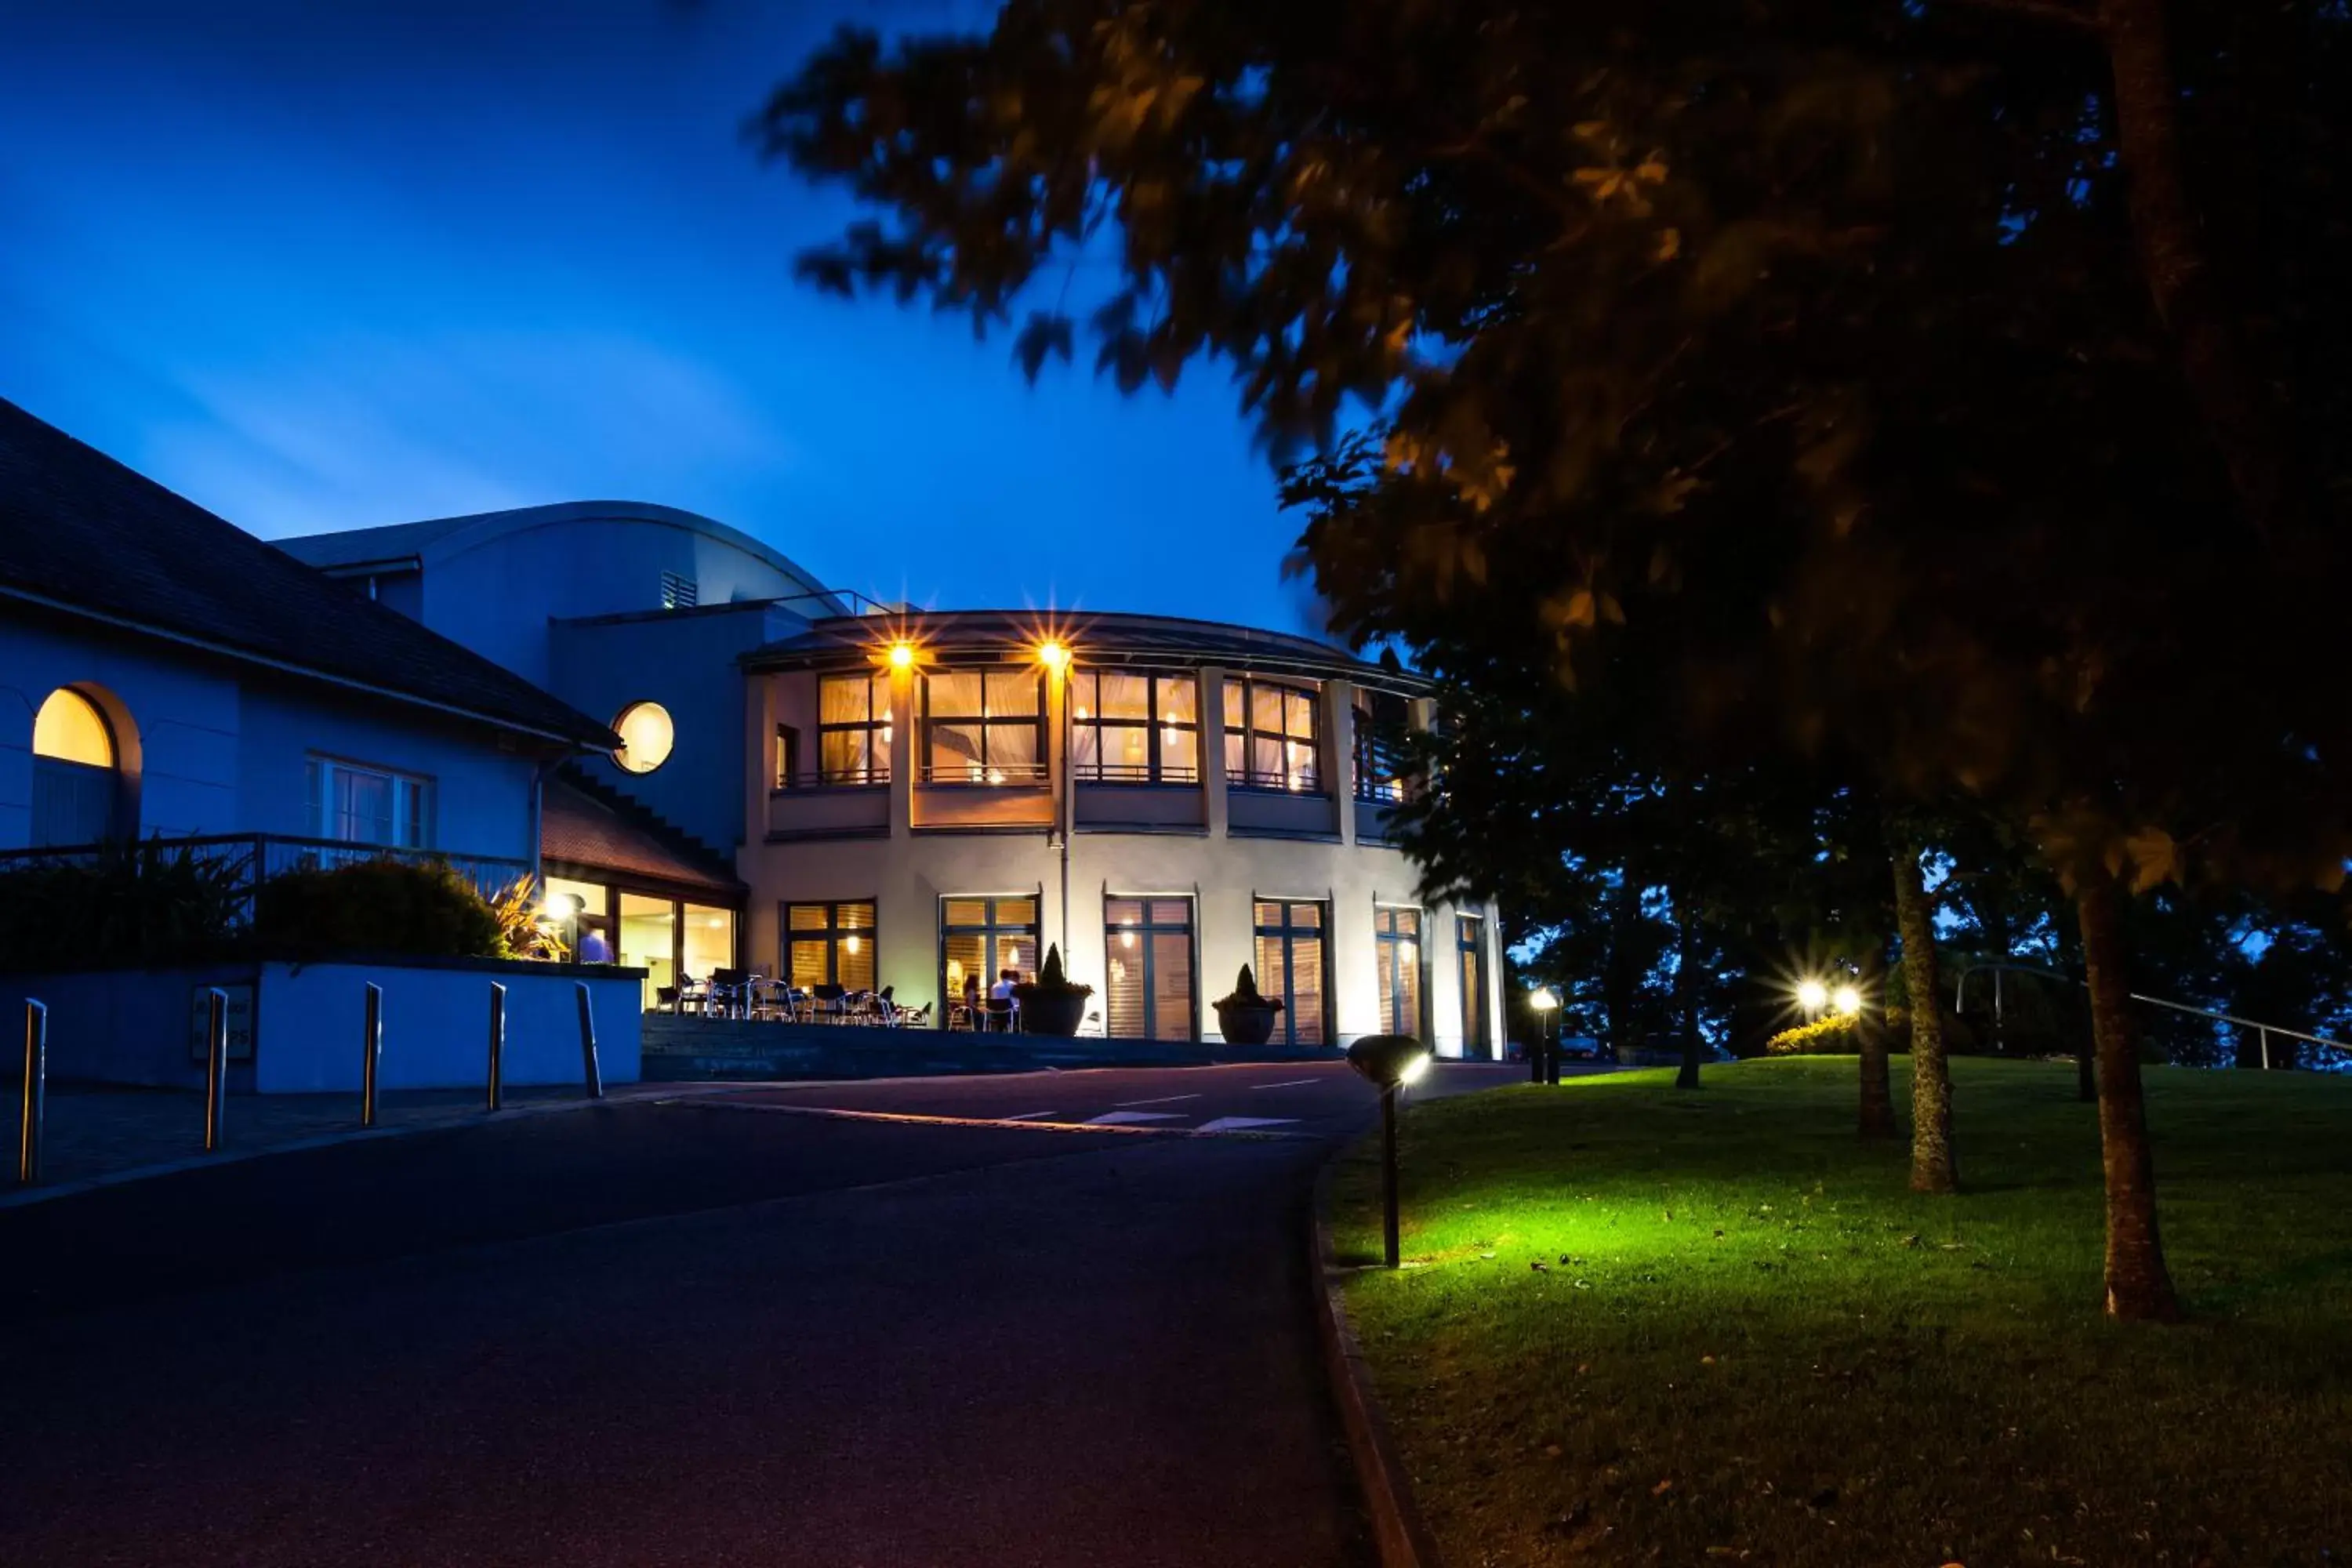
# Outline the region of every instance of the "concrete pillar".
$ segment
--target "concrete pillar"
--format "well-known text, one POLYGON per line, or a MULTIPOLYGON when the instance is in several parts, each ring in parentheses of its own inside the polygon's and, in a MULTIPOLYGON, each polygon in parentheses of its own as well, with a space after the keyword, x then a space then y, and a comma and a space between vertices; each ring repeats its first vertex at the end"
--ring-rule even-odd
POLYGON ((890 835, 894 839, 910 837, 917 758, 916 733, 919 721, 918 701, 920 676, 914 668, 890 668, 888 674, 891 721, 889 731, 890 765, 890 835))
POLYGON ((1225 672, 1222 667, 1212 665, 1200 669, 1199 723, 1202 786, 1204 792, 1204 819, 1210 838, 1221 839, 1228 836, 1229 816, 1225 759, 1225 736, 1223 690, 1225 672))
POLYGON ((1355 686, 1351 681, 1328 680, 1323 689, 1325 779, 1331 795, 1336 816, 1336 829, 1344 846, 1353 847, 1356 843, 1355 791, 1354 700, 1355 686))

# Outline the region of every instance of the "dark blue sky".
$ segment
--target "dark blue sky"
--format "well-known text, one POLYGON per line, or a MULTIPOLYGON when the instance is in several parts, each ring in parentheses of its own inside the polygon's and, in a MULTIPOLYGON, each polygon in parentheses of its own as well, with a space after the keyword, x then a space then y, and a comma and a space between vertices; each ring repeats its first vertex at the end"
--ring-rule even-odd
POLYGON ((982 24, 992 7, 975 0, 568 0, 562 4, 394 0, 0 1, 0 393, 259 534, 275 535, 579 498, 636 498, 705 511, 767 539, 835 584, 944 607, 1045 604, 1188 614, 1297 629, 1303 612, 1277 566, 1293 534, 1219 370, 1195 374, 1176 396, 1122 397, 1082 368, 1054 367, 1031 389, 1011 364, 1009 337, 974 343, 967 322, 876 300, 845 304, 793 281, 791 258, 850 216, 846 203, 754 161, 738 129, 769 88, 845 16, 890 26, 982 24))

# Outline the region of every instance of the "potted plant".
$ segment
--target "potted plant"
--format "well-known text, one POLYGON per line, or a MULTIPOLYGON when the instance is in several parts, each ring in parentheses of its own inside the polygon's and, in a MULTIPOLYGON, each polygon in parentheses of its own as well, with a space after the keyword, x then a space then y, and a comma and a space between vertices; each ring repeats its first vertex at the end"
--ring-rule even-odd
POLYGON ((1268 1043, 1284 1005, 1281 1001, 1263 996, 1257 990, 1252 967, 1245 963, 1240 970, 1234 993, 1213 1004, 1223 1040, 1230 1045, 1257 1047, 1268 1043))
POLYGON ((1016 984, 1013 992, 1020 1004, 1024 1032, 1065 1037, 1075 1036, 1084 1016, 1087 1000, 1094 994, 1092 986, 1067 981, 1056 944, 1050 946, 1037 980, 1016 984))

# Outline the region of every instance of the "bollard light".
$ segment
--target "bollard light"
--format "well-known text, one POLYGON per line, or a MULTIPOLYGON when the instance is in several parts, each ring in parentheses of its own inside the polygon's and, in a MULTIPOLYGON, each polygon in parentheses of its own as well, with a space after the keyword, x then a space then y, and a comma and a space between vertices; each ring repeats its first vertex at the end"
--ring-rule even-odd
POLYGON ((1383 1232, 1385 1266, 1392 1269, 1400 1267, 1399 1211, 1395 1100, 1398 1089, 1417 1079, 1427 1070, 1431 1059, 1427 1048, 1415 1037, 1399 1035, 1372 1035, 1360 1037, 1349 1047, 1347 1057, 1352 1068, 1381 1089, 1383 1130, 1383 1232))
POLYGON ((1533 1049, 1529 1052, 1531 1082, 1558 1084, 1559 1079, 1558 1047, 1551 1032, 1550 1015, 1559 1007, 1559 998, 1549 987, 1538 986, 1528 994, 1528 1006, 1537 1014, 1538 1028, 1533 1049))

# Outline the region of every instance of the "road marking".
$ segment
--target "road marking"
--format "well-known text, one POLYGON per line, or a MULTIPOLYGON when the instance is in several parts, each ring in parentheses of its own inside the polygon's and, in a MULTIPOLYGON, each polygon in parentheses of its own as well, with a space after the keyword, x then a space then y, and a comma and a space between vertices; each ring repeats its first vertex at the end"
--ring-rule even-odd
POLYGON ((1000 1119, 1008 1121, 1027 1121, 1056 1115, 1055 1111, 1048 1110, 1006 1116, 1000 1119))
POLYGON ((1205 1133, 1254 1131, 1280 1126, 1295 1125, 1298 1119, 1291 1118, 1274 1119, 1244 1117, 1223 1117, 1204 1124, 1196 1131, 1205 1133))
POLYGON ((1201 1093, 1186 1093, 1126 1102, 1114 1102, 1123 1108, 1171 1103, 1202 1098, 1201 1093))
POLYGON ((1135 1123, 1181 1119, 1177 1113, 1123 1110, 1115 1110, 1088 1120, 1084 1125, 1098 1127, 1107 1126, 1118 1126, 1135 1123))
MULTIPOLYGON (((1313 1133, 1268 1131, 1234 1131, 1208 1134, 1186 1126, 1133 1125, 1106 1118, 1093 1123, 956 1116, 827 1107, 730 1098, 689 1099, 682 1097, 648 1100, 656 1108, 705 1108, 720 1110, 928 1126, 986 1128, 1071 1134, 1182 1138, 1207 1136, 1242 1140, 1316 1141, 1313 1133)), ((1152 1113, 1112 1113, 1135 1116, 1145 1121, 1182 1118, 1152 1113)))
POLYGON ((1323 1081, 1318 1079, 1303 1079, 1292 1080, 1284 1080, 1279 1082, 1249 1086, 1255 1089, 1270 1089, 1309 1085, 1323 1081))

